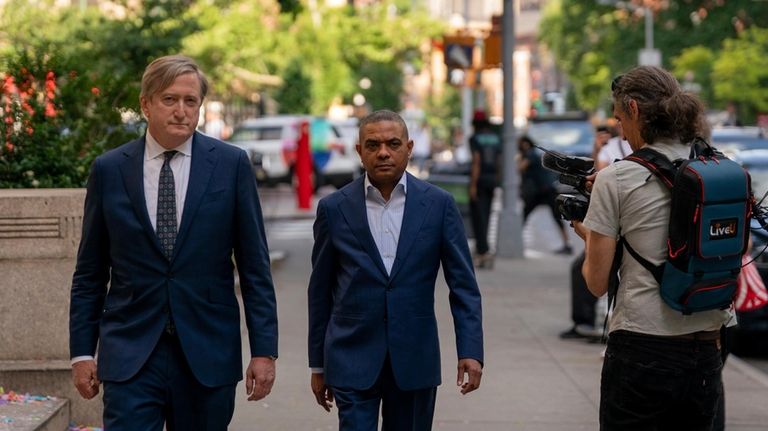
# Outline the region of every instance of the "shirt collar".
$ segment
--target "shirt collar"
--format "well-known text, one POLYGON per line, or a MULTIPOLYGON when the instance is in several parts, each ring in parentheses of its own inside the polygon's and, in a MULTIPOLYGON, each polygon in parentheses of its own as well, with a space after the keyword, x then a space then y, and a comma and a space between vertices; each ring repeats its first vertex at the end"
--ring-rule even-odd
MULTIPOLYGON (((400 179, 393 190, 393 194, 399 188, 402 188, 403 195, 407 195, 407 173, 404 171, 400 179)), ((380 192, 371 182, 366 172, 364 180, 364 186, 367 194, 371 189, 374 189, 380 193, 380 192)))
MULTIPOLYGON (((161 146, 153 136, 147 131, 146 135, 145 154, 145 160, 151 160, 160 157, 167 149, 161 146)), ((186 141, 174 149, 186 156, 191 156, 191 149, 193 137, 191 136, 186 141)))

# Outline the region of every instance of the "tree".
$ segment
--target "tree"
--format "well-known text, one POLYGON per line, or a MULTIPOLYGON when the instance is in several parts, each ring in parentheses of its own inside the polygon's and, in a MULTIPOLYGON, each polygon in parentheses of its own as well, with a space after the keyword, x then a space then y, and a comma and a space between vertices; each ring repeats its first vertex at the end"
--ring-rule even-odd
POLYGON ((722 103, 735 102, 743 109, 743 117, 747 120, 753 120, 758 112, 768 112, 768 29, 752 28, 741 33, 738 38, 724 40, 720 56, 714 63, 712 73, 713 88, 716 99, 722 103))
POLYGON ((310 91, 311 81, 309 77, 305 74, 298 58, 294 58, 286 69, 283 77, 284 81, 283 86, 278 89, 275 95, 275 99, 279 104, 279 111, 282 113, 295 113, 310 112, 310 99, 308 95, 310 91))
POLYGON ((19 12, 5 29, 0 46, 0 68, 5 74, 2 96, 2 123, 0 129, 3 145, 0 155, 0 187, 80 187, 85 184, 90 164, 97 155, 138 135, 142 129, 134 122, 138 120, 140 76, 147 63, 158 56, 179 51, 183 37, 195 29, 195 21, 185 18, 187 3, 158 0, 145 0, 143 8, 125 10, 125 17, 109 17, 90 9, 81 12, 73 8, 56 8, 51 0, 34 3, 16 1, 7 4, 11 11, 19 12), (46 29, 25 34, 30 29, 46 29))
MULTIPOLYGON (((647 6, 654 12, 654 46, 661 51, 664 66, 676 65, 675 59, 688 49, 697 46, 712 50, 718 56, 723 39, 736 37, 748 27, 768 28, 768 2, 715 2, 707 0, 632 0, 629 7, 617 8, 616 3, 608 0, 554 0, 547 5, 540 28, 540 40, 552 50, 558 66, 563 70, 573 84, 578 102, 584 108, 595 109, 595 99, 604 104, 608 102, 608 81, 604 82, 600 92, 597 84, 604 74, 607 67, 609 77, 617 75, 636 65, 638 50, 644 47, 644 11, 636 6, 647 6)), ((702 95, 709 104, 718 104, 711 93, 705 88, 702 95)), ((726 80, 738 80, 738 74, 730 75, 726 80)), ((697 79, 707 79, 697 74, 697 79)), ((689 57, 683 62, 688 62, 693 58, 689 57)))
POLYGON ((56 50, 46 49, 33 50, 20 48, 13 54, 7 54, 4 58, 5 79, 0 98, 2 109, 0 163, 0 188, 17 187, 82 187, 85 183, 91 161, 106 148, 110 148, 135 136, 135 131, 122 126, 120 113, 104 102, 104 95, 80 64, 76 64, 55 54, 56 50))

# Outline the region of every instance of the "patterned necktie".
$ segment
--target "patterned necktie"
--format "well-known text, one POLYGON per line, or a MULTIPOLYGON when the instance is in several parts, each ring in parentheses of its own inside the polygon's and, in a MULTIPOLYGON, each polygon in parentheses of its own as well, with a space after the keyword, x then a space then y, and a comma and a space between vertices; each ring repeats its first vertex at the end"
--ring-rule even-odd
POLYGON ((173 174, 170 165, 171 160, 177 152, 173 150, 164 152, 165 159, 160 172, 158 194, 158 199, 156 221, 156 233, 166 258, 170 260, 173 255, 173 249, 177 232, 177 216, 176 207, 175 184, 173 174))

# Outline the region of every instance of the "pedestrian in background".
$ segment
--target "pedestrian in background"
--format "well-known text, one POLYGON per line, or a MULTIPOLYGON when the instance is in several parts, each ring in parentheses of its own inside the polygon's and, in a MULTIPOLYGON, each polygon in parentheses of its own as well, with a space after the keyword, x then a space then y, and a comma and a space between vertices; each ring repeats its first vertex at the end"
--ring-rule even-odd
POLYGON ((535 208, 541 205, 547 205, 560 234, 563 246, 554 253, 561 254, 571 254, 572 250, 564 221, 560 217, 556 204, 557 190, 555 186, 556 177, 553 172, 543 167, 541 152, 535 148, 535 143, 529 136, 523 135, 518 140, 518 147, 517 166, 521 176, 521 196, 524 206, 523 212, 524 224, 535 208))
POLYGON ((484 111, 478 111, 474 113, 473 124, 473 133, 469 139, 471 154, 471 166, 469 190, 470 208, 471 219, 476 243, 475 265, 480 268, 493 268, 493 255, 489 253, 490 248, 488 242, 488 229, 493 198, 496 187, 500 184, 502 172, 502 144, 498 133, 492 130, 489 120, 484 111))
MULTIPOLYGON (((627 253, 623 253, 620 268, 620 280, 610 321, 608 343, 601 377, 600 430, 711 430, 722 390, 720 328, 733 317, 731 310, 711 310, 684 315, 665 304, 654 276, 627 253)), ((631 161, 619 161, 598 172, 592 190, 589 210, 583 222, 573 221, 576 232, 586 241, 586 258, 583 271, 589 290, 598 297, 608 290, 611 269, 620 234, 641 255, 655 265, 665 261, 667 232, 670 210, 670 194, 665 185, 644 167, 631 161)), ((684 92, 671 73, 657 67, 639 66, 612 81, 614 112, 633 151, 648 145, 671 160, 689 157, 690 144, 696 136, 707 136, 703 105, 695 95, 684 92)))
POLYGON ((177 55, 157 58, 146 69, 141 82, 140 104, 148 123, 146 135, 106 153, 95 159, 87 186, 82 235, 71 292, 70 315, 70 346, 74 384, 81 395, 89 400, 98 394, 100 382, 104 383, 104 427, 110 431, 133 430, 226 430, 234 411, 236 383, 243 377, 238 299, 235 294, 232 255, 236 261, 249 336, 251 359, 246 371, 246 388, 250 400, 258 400, 269 394, 274 380, 277 349, 277 323, 275 298, 260 205, 247 153, 195 131, 208 84, 204 75, 191 59, 177 55))
POLYGON ((380 408, 384 430, 422 431, 431 429, 436 397, 436 388, 441 382, 439 342, 434 306, 435 281, 441 264, 449 288, 458 355, 457 384, 464 395, 479 387, 482 373, 483 347, 481 300, 459 211, 448 193, 405 172, 413 145, 404 122, 398 114, 390 111, 376 111, 361 120, 357 148, 367 174, 319 201, 314 229, 315 241, 312 254, 312 272, 308 287, 309 325, 308 348, 312 390, 318 404, 328 412, 336 400, 340 431, 372 431, 378 428, 380 408))
MULTIPOLYGON (((582 273, 582 268, 585 258, 583 250, 574 260, 571 265, 570 277, 571 297, 571 317, 573 324, 571 328, 561 333, 559 338, 566 339, 585 339, 592 342, 600 340, 603 334, 603 326, 608 310, 607 297, 596 298, 588 289, 582 273)), ((615 130, 604 124, 596 128, 593 156, 596 171, 600 170, 612 163, 622 159, 632 153, 629 143, 623 139, 620 122, 615 130)), ((617 277, 612 276, 611 283, 618 283, 617 277)))

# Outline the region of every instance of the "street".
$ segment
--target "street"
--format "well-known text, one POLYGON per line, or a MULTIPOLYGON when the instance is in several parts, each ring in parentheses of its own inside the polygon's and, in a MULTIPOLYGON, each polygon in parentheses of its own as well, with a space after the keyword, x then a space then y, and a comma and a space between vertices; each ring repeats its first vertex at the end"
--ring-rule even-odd
MULTIPOLYGON (((433 430, 484 430, 499 431, 518 430, 551 431, 593 430, 597 428, 597 418, 602 345, 573 340, 560 340, 557 334, 569 326, 568 274, 572 256, 553 255, 551 251, 560 247, 559 236, 546 209, 541 207, 532 215, 523 235, 528 251, 526 260, 498 260, 493 271, 478 271, 478 281, 483 295, 486 362, 480 390, 462 397, 455 386, 455 369, 456 361, 452 322, 448 305, 448 290, 440 274, 438 281, 435 304, 441 340, 443 384, 439 387, 433 430)), ((273 265, 280 323, 280 336, 276 383, 271 394, 265 400, 247 403, 244 385, 239 383, 235 413, 230 429, 235 431, 256 429, 272 431, 285 430, 315 431, 337 429, 336 409, 327 414, 315 401, 310 389, 306 353, 306 288, 309 275, 312 238, 312 218, 305 213, 299 217, 280 217, 274 209, 288 204, 275 201, 283 199, 290 203, 292 198, 274 190, 261 192, 265 214, 270 212, 275 216, 267 221, 266 227, 270 249, 283 257, 273 265)), ((756 381, 740 369, 735 361, 725 370, 729 430, 749 431, 762 429, 768 418, 762 402, 768 394, 768 375, 756 381)), ((571 244, 580 247, 580 240, 575 237, 571 244)), ((244 362, 250 353, 244 345, 244 362)))

